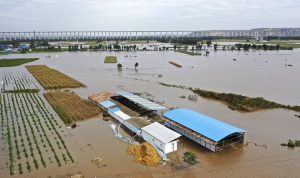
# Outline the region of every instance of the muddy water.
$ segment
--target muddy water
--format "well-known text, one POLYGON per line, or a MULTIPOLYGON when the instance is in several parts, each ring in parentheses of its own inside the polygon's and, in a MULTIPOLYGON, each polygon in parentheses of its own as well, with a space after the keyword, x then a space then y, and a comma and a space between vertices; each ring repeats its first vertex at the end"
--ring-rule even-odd
MULTIPOLYGON (((178 98, 182 95, 188 96, 191 92, 185 90, 160 86, 159 82, 190 86, 221 92, 231 92, 248 96, 260 96, 283 104, 300 105, 300 50, 293 51, 243 52, 212 52, 210 56, 189 56, 184 54, 171 52, 99 52, 95 53, 85 52, 63 53, 51 54, 51 59, 43 58, 48 54, 30 54, 1 56, 1 58, 16 57, 42 57, 32 64, 46 64, 61 71, 86 84, 87 88, 74 90, 84 98, 93 93, 105 90, 118 90, 123 89, 138 92, 147 92, 153 95, 155 100, 163 102, 168 107, 183 107, 190 108, 243 128, 247 131, 245 142, 250 142, 243 147, 228 149, 216 154, 209 152, 190 141, 185 139, 181 139, 178 152, 180 157, 185 150, 192 150, 198 154, 200 164, 187 170, 176 171, 172 172, 170 166, 158 166, 154 168, 148 168, 136 163, 132 162, 133 157, 126 154, 127 144, 115 138, 109 125, 100 118, 91 119, 80 123, 79 127, 74 130, 69 130, 66 139, 67 144, 75 160, 75 164, 69 164, 60 168, 48 168, 33 172, 30 176, 37 177, 63 175, 70 173, 80 172, 88 177, 97 176, 115 177, 118 173, 121 177, 127 176, 132 177, 151 175, 155 177, 193 177, 206 176, 251 177, 256 176, 269 177, 300 176, 300 148, 288 149, 279 145, 289 139, 300 139, 300 120, 293 115, 297 112, 280 109, 262 111, 250 113, 242 113, 230 110, 220 102, 200 98, 195 102, 178 98), (114 64, 103 64, 105 55, 116 55, 123 66, 123 71, 119 72, 114 64), (107 166, 99 168, 91 164, 91 160, 95 157, 101 157, 107 166), (182 69, 178 68, 167 62, 171 60, 183 65, 182 69), (134 66, 137 61, 140 66, 135 71, 134 66), (286 67, 285 62, 287 58, 287 65, 292 63, 293 67, 286 67), (157 77, 160 73, 164 77, 157 77)), ((23 70, 21 66, 13 68, 1 68, 0 75, 9 70, 23 70)))

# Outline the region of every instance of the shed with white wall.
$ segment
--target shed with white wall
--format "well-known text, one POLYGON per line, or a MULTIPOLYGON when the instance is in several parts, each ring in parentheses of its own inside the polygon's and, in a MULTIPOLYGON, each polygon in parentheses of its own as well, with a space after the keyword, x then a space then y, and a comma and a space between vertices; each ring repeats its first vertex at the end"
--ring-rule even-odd
POLYGON ((159 122, 155 122, 142 128, 141 129, 141 134, 144 140, 150 143, 150 144, 158 149, 164 153, 167 154, 169 153, 177 150, 177 144, 178 140, 177 140, 181 135, 168 128, 163 125, 158 123, 159 122))

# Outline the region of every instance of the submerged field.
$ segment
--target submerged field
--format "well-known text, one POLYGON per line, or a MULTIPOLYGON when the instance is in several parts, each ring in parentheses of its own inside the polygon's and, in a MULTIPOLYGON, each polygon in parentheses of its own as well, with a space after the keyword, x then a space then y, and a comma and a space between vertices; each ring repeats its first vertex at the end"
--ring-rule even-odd
POLYGON ((10 67, 17 66, 27 63, 35 61, 39 59, 40 58, 14 58, 12 59, 0 59, 0 67, 10 67))
MULTIPOLYGON (((150 168, 135 161, 134 157, 128 154, 128 143, 123 141, 114 133, 117 129, 122 136, 132 139, 133 135, 121 126, 114 120, 104 121, 101 116, 76 122, 80 126, 73 129, 67 129, 40 91, 36 93, 23 93, 19 94, 1 93, 2 103, 5 94, 6 105, 13 105, 11 98, 23 95, 41 97, 49 114, 41 114, 37 108, 33 112, 28 101, 28 108, 23 104, 29 118, 33 117, 32 126, 35 130, 35 124, 40 127, 37 118, 43 123, 47 122, 51 130, 49 131, 45 123, 43 127, 61 163, 61 167, 59 167, 54 155, 43 134, 42 134, 48 153, 44 148, 43 143, 39 141, 40 134, 35 131, 36 138, 46 164, 45 169, 35 145, 32 146, 35 158, 39 166, 38 171, 33 160, 30 155, 30 148, 27 142, 25 131, 21 134, 26 146, 31 172, 27 171, 26 162, 21 162, 23 174, 19 175, 17 154, 12 127, 10 127, 12 145, 14 149, 14 177, 18 178, 24 176, 36 178, 45 177, 64 177, 63 175, 80 173, 87 177, 196 177, 200 175, 204 177, 299 177, 300 151, 298 147, 284 147, 279 144, 286 143, 290 139, 294 141, 299 140, 300 130, 299 118, 293 115, 300 115, 297 111, 282 109, 275 109, 261 110, 257 112, 238 112, 227 107, 225 102, 199 96, 190 90, 183 90, 179 88, 161 86, 160 82, 192 87, 218 93, 234 93, 253 98, 260 96, 285 105, 300 105, 298 92, 300 88, 299 82, 300 50, 291 51, 224 51, 212 52, 207 56, 191 56, 172 51, 122 52, 82 52, 78 53, 68 52, 59 53, 56 57, 44 58, 48 53, 35 54, 41 59, 37 63, 57 69, 75 79, 83 82, 88 87, 70 89, 84 99, 94 93, 102 91, 115 91, 124 90, 145 94, 143 95, 168 107, 178 107, 189 108, 246 130, 245 141, 244 145, 231 147, 217 154, 210 152, 186 138, 182 137, 178 143, 178 150, 172 159, 181 161, 184 151, 191 151, 198 156, 199 164, 185 169, 169 162, 165 165, 158 165, 150 168), (48 115, 56 127, 58 132, 62 137, 75 163, 73 163, 61 146, 67 161, 67 165, 54 137, 59 140, 45 115, 48 115), (115 55, 123 66, 123 71, 118 71, 115 65, 108 65, 103 63, 103 59, 109 55, 115 55), (90 161, 98 157, 103 160, 102 165, 96 166, 90 161), (175 61, 183 67, 179 68, 170 65, 168 61, 175 61), (197 95, 198 99, 194 102, 188 99, 188 95, 197 95), (139 65, 138 70, 134 70, 134 66, 137 61, 139 65), (292 64, 293 68, 285 66, 286 58, 288 64, 292 64), (41 117, 34 117, 35 112, 41 117)), ((8 90, 18 90, 16 84, 25 77, 32 80, 27 88, 35 88, 34 82, 39 87, 38 83, 22 65, 21 67, 1 68, 0 76, 6 75, 8 79, 13 70, 17 71, 19 78, 4 87, 8 90)), ((1 141, 0 168, 0 177, 8 178, 10 173, 9 150, 7 136, 5 131, 1 141)), ((24 57, 28 58, 33 56, 33 54, 24 54, 20 55, 12 54, 14 58, 24 57)), ((21 139, 17 139, 22 161, 25 156, 21 149, 21 139)), ((17 111, 19 106, 22 110, 22 102, 18 100, 17 111)), ((27 131, 33 144, 33 136, 27 131)), ((15 125, 16 133, 18 137, 18 126, 15 125)), ((20 125, 21 131, 25 127, 20 125)))
POLYGON ((67 88, 71 88, 86 87, 84 84, 72 78, 57 70, 49 68, 48 66, 44 65, 28 65, 30 66, 26 66, 26 68, 38 81, 45 89, 54 89, 67 88))
MULTIPOLYGON (((18 93, 0 93, 0 121, 2 141, 5 145, 2 149, 8 150, 8 154, 5 156, 9 170, 10 175, 19 174, 29 175, 32 171, 46 168, 50 166, 55 165, 59 167, 70 162, 75 162, 63 138, 61 131, 61 126, 53 115, 46 106, 44 99, 37 93, 20 92, 18 93)), ((6 77, 5 81, 9 83, 12 81, 17 81, 15 90, 18 90, 30 84, 30 80, 20 73, 15 77, 13 73, 6 77), (16 80, 20 74, 23 80, 16 80)))
POLYGON ((81 98, 76 94, 72 92, 60 91, 55 91, 51 92, 48 92, 44 93, 45 96, 48 101, 61 118, 66 124, 70 124, 77 121, 84 120, 89 118, 94 117, 100 114, 100 109, 96 106, 85 100, 81 98))

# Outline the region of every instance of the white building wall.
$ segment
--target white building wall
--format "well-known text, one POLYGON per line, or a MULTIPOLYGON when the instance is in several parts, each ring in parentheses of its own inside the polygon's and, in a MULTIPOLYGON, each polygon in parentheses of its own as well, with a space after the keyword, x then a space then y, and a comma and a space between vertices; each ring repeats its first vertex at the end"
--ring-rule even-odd
POLYGON ((165 144, 160 141, 151 135, 147 132, 143 130, 142 131, 142 135, 143 139, 151 144, 151 145, 156 147, 163 152, 164 152, 165 148, 164 150, 165 144))
POLYGON ((174 142, 170 142, 165 145, 165 148, 164 153, 167 154, 177 150, 177 141, 172 141, 174 142))
POLYGON ((141 134, 144 140, 148 142, 153 146, 157 148, 163 152, 163 153, 167 154, 169 153, 177 150, 177 141, 170 142, 168 143, 164 143, 157 139, 147 132, 143 130, 142 129, 142 133, 141 134))

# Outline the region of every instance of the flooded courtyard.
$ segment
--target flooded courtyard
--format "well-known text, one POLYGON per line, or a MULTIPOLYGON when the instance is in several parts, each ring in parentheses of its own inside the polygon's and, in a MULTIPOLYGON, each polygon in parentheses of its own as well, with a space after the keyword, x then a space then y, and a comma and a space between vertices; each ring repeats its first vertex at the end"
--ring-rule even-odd
MULTIPOLYGON (((179 149, 174 157, 181 157, 184 151, 193 151, 199 158, 199 164, 182 170, 176 169, 169 164, 152 167, 147 167, 133 161, 133 157, 127 154, 128 144, 114 137, 113 131, 109 125, 115 121, 103 121, 102 116, 77 123, 80 127, 70 130, 63 128, 64 133, 63 138, 75 161, 74 163, 69 162, 60 168, 53 166, 32 171, 28 176, 33 177, 52 177, 63 176, 69 173, 74 174, 79 172, 87 177, 206 177, 210 176, 215 177, 219 176, 236 177, 283 177, 287 176, 296 177, 300 176, 300 148, 291 149, 279 145, 289 139, 297 140, 300 136, 300 119, 294 116, 298 112, 282 109, 274 109, 245 113, 231 110, 223 103, 198 97, 196 102, 179 96, 188 96, 193 93, 188 90, 162 86, 158 82, 194 87, 217 92, 229 92, 251 97, 263 97, 268 100, 287 105, 300 105, 300 49, 295 50, 269 51, 223 51, 211 52, 209 56, 191 56, 173 51, 117 52, 72 52, 50 53, 13 54, 0 56, 0 58, 33 57, 39 57, 40 59, 29 64, 43 64, 60 71, 85 84, 88 88, 70 89, 86 99, 89 95, 102 91, 127 90, 133 92, 144 93, 150 98, 168 107, 178 107, 189 108, 242 128, 246 131, 244 146, 230 148, 217 153, 210 152, 182 136, 179 143, 179 149), (123 66, 123 70, 119 71, 116 64, 104 64, 104 58, 108 55, 115 55, 123 66), (90 161, 96 157, 101 157, 105 166, 101 167, 93 165, 90 161), (169 64, 169 61, 175 61, 183 66, 179 68, 169 64), (139 65, 137 69, 133 68, 137 61, 139 65), (285 66, 286 62, 293 66, 285 66), (50 54, 51 58, 44 58, 50 54)), ((0 164, 0 177, 23 177, 20 175, 9 176, 7 160, 4 144, 1 142, 0 164)), ((0 79, 5 74, 22 72, 30 75, 23 66, 0 68, 0 79)), ((62 121, 53 113, 62 126, 62 121)), ((127 135, 127 131, 121 130, 123 134, 127 135)))

